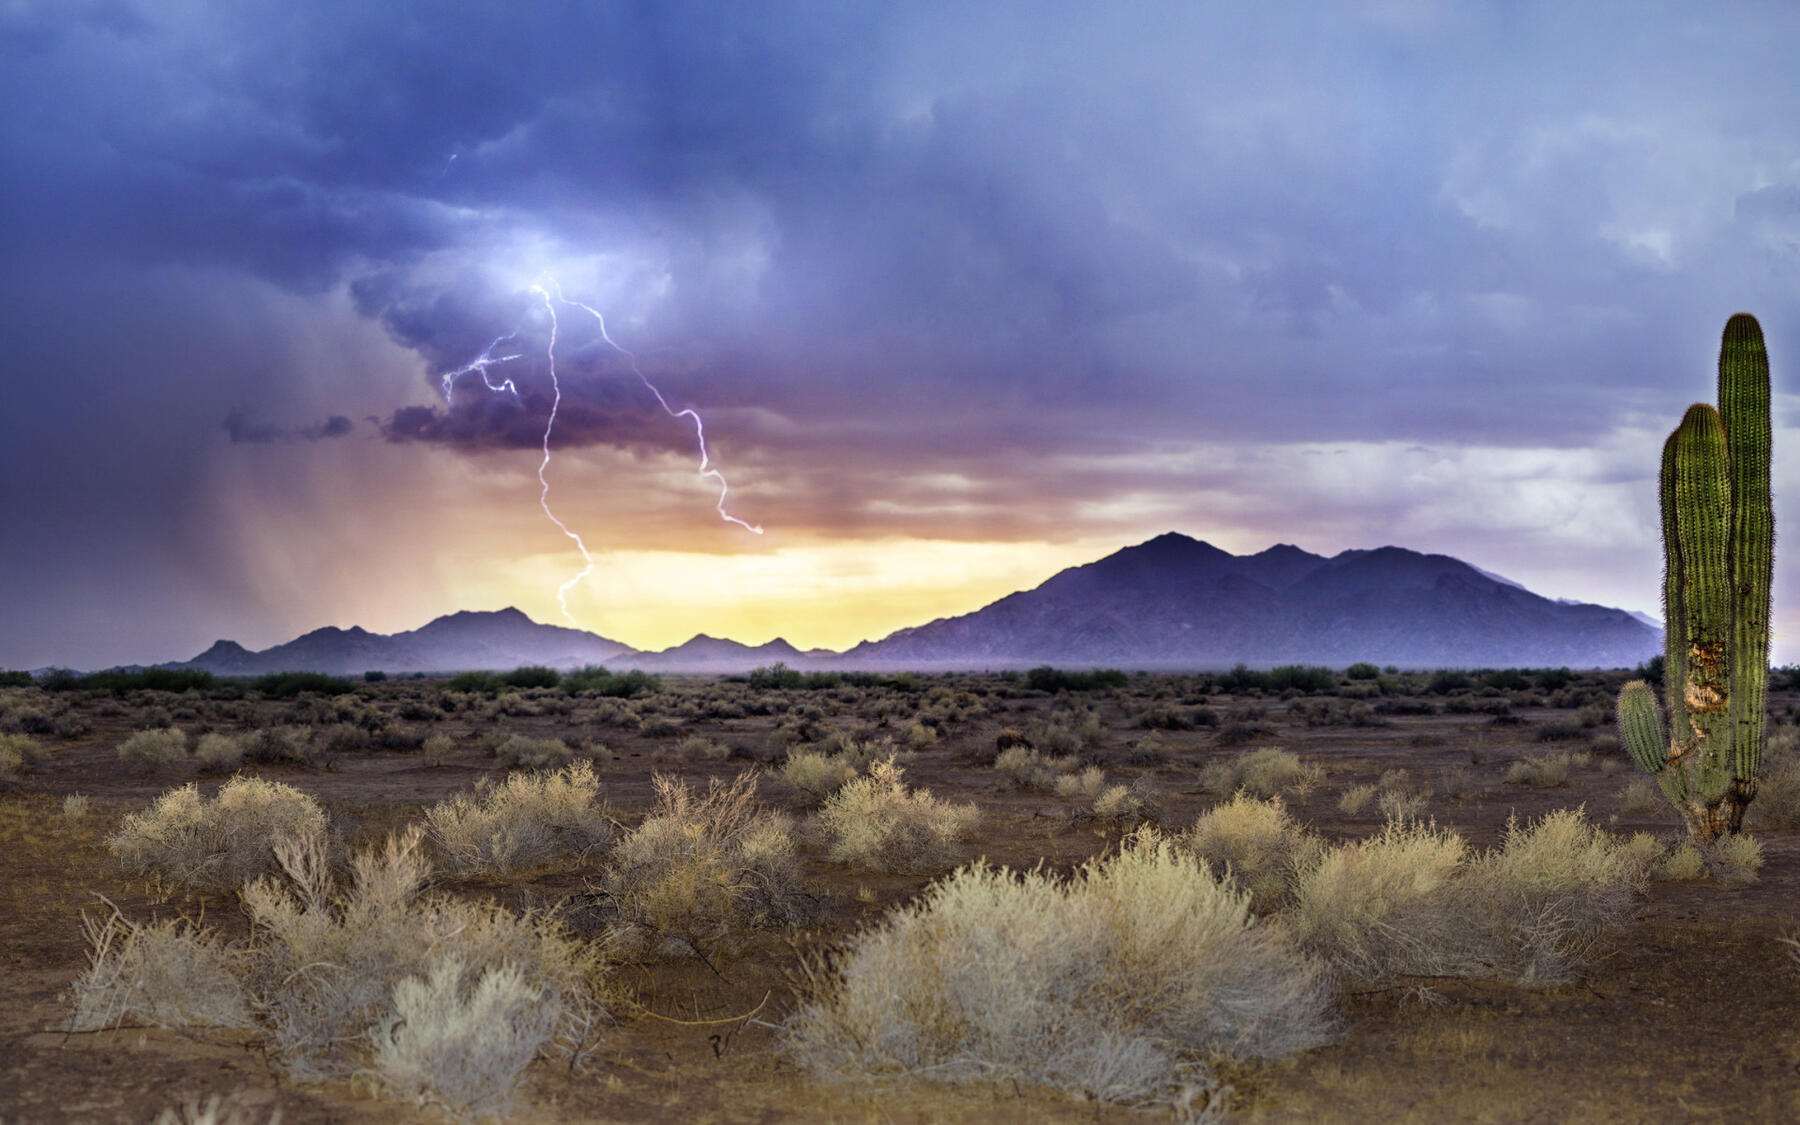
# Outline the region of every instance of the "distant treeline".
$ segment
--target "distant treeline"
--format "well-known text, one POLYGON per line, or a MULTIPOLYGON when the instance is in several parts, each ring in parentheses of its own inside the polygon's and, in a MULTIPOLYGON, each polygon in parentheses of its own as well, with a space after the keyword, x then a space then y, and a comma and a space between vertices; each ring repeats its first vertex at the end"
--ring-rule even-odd
MULTIPOLYGON (((0 688, 38 687, 51 692, 86 691, 121 695, 136 691, 201 692, 220 698, 242 698, 252 693, 267 698, 289 699, 303 694, 340 695, 355 691, 358 685, 350 679, 316 672, 278 672, 250 678, 227 678, 199 669, 152 668, 81 673, 56 668, 35 677, 28 672, 0 670, 0 688)), ((443 691, 495 695, 517 689, 557 689, 567 693, 629 698, 663 690, 661 678, 639 670, 617 673, 597 664, 566 673, 535 664, 506 672, 478 671, 459 674, 442 682, 443 691)), ((1287 665, 1256 671, 1241 663, 1226 672, 1192 673, 1196 689, 1233 694, 1269 692, 1321 693, 1335 691, 1341 681, 1379 681, 1402 674, 1397 667, 1358 662, 1339 672, 1327 666, 1287 665)), ((722 678, 758 690, 825 690, 842 687, 882 688, 909 693, 923 691, 931 677, 913 673, 801 671, 781 663, 722 678)), ((1439 696, 1487 688, 1506 691, 1563 689, 1577 677, 1568 667, 1449 670, 1410 673, 1428 678, 1412 689, 1439 696)), ((1091 691, 1126 687, 1131 675, 1119 669, 1070 670, 1044 665, 1025 672, 1007 671, 994 674, 1000 680, 1047 693, 1091 691)), ((1771 669, 1770 690, 1800 690, 1800 664, 1771 669)), ((1635 675, 1657 684, 1663 680, 1663 658, 1660 654, 1635 669, 1635 675)), ((387 673, 372 670, 361 677, 366 684, 387 680, 387 673)))

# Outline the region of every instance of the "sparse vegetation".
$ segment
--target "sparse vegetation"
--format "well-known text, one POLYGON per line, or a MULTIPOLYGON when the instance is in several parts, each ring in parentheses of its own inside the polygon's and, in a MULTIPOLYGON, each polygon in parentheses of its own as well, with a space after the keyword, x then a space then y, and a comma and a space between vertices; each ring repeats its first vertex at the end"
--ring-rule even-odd
POLYGON ((590 763, 581 760, 553 772, 513 773, 503 781, 471 794, 459 794, 432 807, 426 815, 432 838, 453 868, 483 872, 505 872, 582 859, 611 842, 614 833, 611 820, 599 803, 599 781, 590 763))
POLYGON ((143 776, 165 772, 187 758, 187 736, 177 728, 164 728, 138 731, 121 743, 118 749, 119 758, 132 773, 143 776))
POLYGON ((961 841, 972 833, 981 816, 974 805, 953 805, 934 798, 928 791, 911 789, 902 779, 901 767, 890 757, 874 764, 866 775, 852 780, 825 802, 816 819, 828 839, 831 860, 871 871, 927 871, 941 868, 956 855, 961 841))
POLYGON ((609 944, 626 956, 685 955, 710 960, 721 949, 755 929, 797 921, 811 914, 812 899, 801 890, 791 820, 756 804, 756 775, 746 772, 727 784, 712 780, 703 794, 666 774, 653 777, 657 804, 640 826, 626 835, 612 852, 607 872, 592 889, 593 914, 607 930, 609 944))
POLYGON ((1294 951, 1279 928, 1259 925, 1249 915, 1246 898, 1153 832, 1133 837, 1118 854, 1086 863, 1069 879, 978 865, 962 869, 852 941, 832 966, 816 961, 810 969, 811 997, 784 1025, 785 1053, 810 1073, 833 1078, 907 1074, 954 1082, 1015 1079, 1122 1103, 1178 1102, 1184 1086, 1209 1084, 1183 1060, 1182 1047, 1230 1058, 1272 1058, 1324 1042, 1333 1032, 1328 990, 1315 968, 1294 951))
POLYGON ((253 878, 280 870, 276 852, 285 841, 325 848, 327 836, 327 817, 315 799, 285 784, 240 775, 225 783, 213 800, 206 800, 193 783, 164 793, 149 809, 127 816, 107 844, 124 869, 132 873, 156 875, 182 884, 232 890, 253 878))
MULTIPOLYGON (((637 1071, 530 1063, 594 1039, 612 958, 644 1016, 607 1032, 609 1056, 646 1058, 679 1035, 754 1113, 840 1112, 836 1094, 785 1084, 779 1111, 750 1076, 768 1064, 766 1023, 889 977, 853 981, 855 967, 908 972, 907 1003, 868 1004, 854 1029, 925 1027, 908 1040, 857 1043, 831 1031, 835 1061, 811 1066, 784 1032, 782 1047, 802 1070, 895 1084, 908 1077, 1003 1082, 997 1095, 1032 1117, 1058 1118, 1031 1077, 1048 1065, 1055 1089, 1175 1107, 1178 1118, 1317 1111, 1321 1090, 1346 1091, 1343 1112, 1373 1118, 1412 1093, 1417 1074, 1484 1059, 1466 1097, 1430 1102, 1431 1113, 1474 1113, 1488 1090, 1570 1089, 1551 1011, 1592 1016, 1585 987, 1522 1002, 1512 990, 1577 977, 1610 997, 1650 955, 1732 984, 1735 1009, 1776 1010, 1743 963, 1700 957, 1690 911, 1659 907, 1625 930, 1640 892, 1696 905, 1707 931, 1749 949, 1778 939, 1788 846, 1783 782, 1800 753, 1800 705, 1773 695, 1752 839, 1739 835, 1705 847, 1667 838, 1654 781, 1614 776, 1631 762, 1592 725, 1626 674, 1482 668, 1444 695, 1428 694, 1434 673, 1388 669, 1306 693, 1260 672, 1238 693, 1230 675, 1130 673, 1122 685, 1084 693, 1033 691, 1026 676, 803 674, 799 689, 755 689, 745 677, 678 677, 632 700, 579 689, 500 685, 495 694, 446 691, 443 680, 393 676, 342 694, 270 698, 233 683, 186 693, 0 688, 0 745, 37 748, 5 777, 0 826, 15 854, 16 932, 62 924, 88 906, 93 963, 66 965, 76 1028, 143 1026, 154 1050, 129 1056, 117 1074, 146 1075, 156 1059, 193 1070, 190 1049, 155 1026, 249 1030, 277 1072, 296 1079, 354 1076, 358 1089, 474 1116, 504 1111, 508 1092, 529 1090, 532 1114, 646 1105, 637 1071), (1058 1003, 1031 1001, 1011 958, 946 946, 965 930, 933 930, 932 962, 860 960, 858 926, 921 908, 980 855, 1082 898, 1094 916, 1123 917, 1096 889, 1071 890, 1095 865, 1153 839, 1243 904, 1247 920, 1311 968, 1347 1048, 1269 1068, 1208 1038, 1169 1040, 1144 1014, 1169 996, 1115 995, 1066 975, 1058 1003), (246 926, 233 900, 245 876, 207 866, 238 848, 162 835, 153 864, 90 862, 176 792, 202 811, 236 769, 325 795, 333 817, 309 843, 286 842, 263 815, 261 885, 288 902, 291 918, 260 904, 246 926), (430 856, 444 875, 358 907, 356 864, 333 859, 411 819, 425 831, 396 876, 430 856), (130 774, 113 753, 140 729, 191 737, 193 749, 160 765, 174 780, 130 774), (539 926, 582 970, 584 1016, 572 1023, 537 968, 539 926), (978 1014, 1000 1022, 970 1034, 936 1023, 941 989, 988 997, 978 1014), (588 799, 531 803, 527 784, 588 771, 588 799), (1018 1030, 1021 1049, 941 1060, 936 1043, 997 1043, 1018 1030), (1512 771, 1564 760, 1562 785, 1503 784, 1512 771), (430 814, 461 800, 462 865, 430 814), (1529 1059, 1484 1021, 1501 1005, 1514 1012, 1529 1059), (1566 809, 1582 800, 1631 838, 1616 840, 1566 809), (1137 1022, 1109 1040, 1090 1009, 1118 1009, 1137 1022), (572 805, 599 828, 587 844, 556 815, 572 805), (791 945, 808 963, 798 995, 782 979, 791 945), (1004 1023, 1021 1011, 1064 1020, 1047 1032, 1004 1023), (1090 1043, 1045 1065, 1037 1043, 1090 1043), (1439 978, 1486 977, 1476 1001, 1439 978), (1219 724, 1246 734, 1246 744, 1220 749, 1219 724), (127 906, 94 912, 91 889, 127 906), (712 781, 729 759, 755 771, 712 781), (1547 744, 1545 727, 1585 733, 1547 744), (1362 708, 1393 726, 1360 726, 1362 708)), ((1647 1025, 1625 1022, 1620 1045, 1582 1053, 1619 1105, 1645 1111, 1650 1079, 1616 1061, 1625 1044, 1646 1046, 1647 1025)), ((1038 892, 1019 898, 1058 941, 1093 950, 1094 928, 1057 929, 1068 910, 1038 892)), ((259 1123, 287 1102, 260 1065, 245 1072, 259 1123)), ((980 1116, 988 1091, 922 1093, 947 1116, 980 1116)), ((1118 953, 1145 960, 1144 989, 1158 988, 1173 951, 1118 953)), ((1722 1011, 1701 999, 1683 1019, 1715 1027, 1722 1011)), ((18 1047, 43 1076, 52 1061, 35 1039, 18 1047)), ((70 1041, 75 1050, 117 1053, 109 1038, 70 1041)), ((345 1095, 335 1085, 307 1095, 336 1110, 345 1095)), ((1132 887, 1165 887, 1141 869, 1132 887)))

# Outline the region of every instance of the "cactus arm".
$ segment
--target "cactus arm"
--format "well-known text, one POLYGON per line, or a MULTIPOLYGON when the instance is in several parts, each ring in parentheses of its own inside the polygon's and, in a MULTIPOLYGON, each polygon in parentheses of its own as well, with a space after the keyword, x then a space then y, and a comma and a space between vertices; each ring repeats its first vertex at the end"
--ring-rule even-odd
POLYGON ((1623 686, 1617 699, 1617 717, 1623 741, 1633 761, 1648 774, 1655 776, 1663 772, 1669 761, 1669 753, 1654 694, 1648 683, 1642 680, 1634 680, 1623 686))
POLYGON ((1719 413, 1709 404, 1696 404, 1688 409, 1677 432, 1674 455, 1677 544, 1683 572, 1683 604, 1688 663, 1682 696, 1693 732, 1687 743, 1670 748, 1671 761, 1691 752, 1695 757, 1689 768, 1695 796, 1708 807, 1723 799, 1732 782, 1730 693, 1733 598, 1730 568, 1730 478, 1725 433, 1719 413))
POLYGON ((1731 554, 1734 622, 1730 715, 1734 773, 1742 802, 1754 795, 1760 755, 1768 670, 1770 599, 1773 556, 1773 511, 1770 484, 1771 441, 1769 364, 1761 330, 1753 316, 1740 313, 1730 318, 1723 335, 1719 360, 1719 405, 1726 434, 1731 480, 1731 554))

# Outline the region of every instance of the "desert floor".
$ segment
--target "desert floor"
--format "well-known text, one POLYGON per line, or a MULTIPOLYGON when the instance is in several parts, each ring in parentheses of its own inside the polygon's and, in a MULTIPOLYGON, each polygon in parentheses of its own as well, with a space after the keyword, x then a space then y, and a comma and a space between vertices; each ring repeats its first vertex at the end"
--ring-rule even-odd
MULTIPOLYGON (((1369 835, 1383 824, 1376 800, 1349 816, 1339 808, 1346 789, 1370 783, 1426 799, 1422 811, 1482 847, 1497 843, 1508 819, 1579 806, 1612 831, 1676 837, 1680 824, 1666 805, 1626 813, 1621 792, 1638 773, 1618 750, 1605 709, 1623 674, 1583 676, 1558 691, 1482 689, 1427 695, 1420 675, 1359 684, 1341 679, 1334 693, 1223 692, 1204 677, 1133 675, 1125 687, 1050 695, 1001 676, 920 677, 912 692, 877 686, 762 691, 716 678, 665 678, 665 691, 626 704, 537 690, 459 700, 443 712, 441 683, 411 680, 358 685, 355 701, 9 689, 0 694, 0 723, 35 714, 49 761, 0 789, 0 1121, 144 1122, 182 1101, 218 1093, 259 1123, 278 1107, 282 1123, 443 1120, 436 1111, 379 1100, 356 1084, 290 1085, 248 1034, 134 1028, 67 1034, 67 991, 88 961, 81 917, 116 906, 138 921, 180 912, 241 934, 248 926, 233 894, 201 894, 122 875, 105 844, 121 818, 189 779, 211 794, 226 778, 182 763, 150 777, 123 769, 116 747, 136 728, 168 720, 192 733, 334 721, 334 709, 381 713, 402 733, 451 735, 453 752, 381 749, 341 754, 327 767, 261 764, 243 769, 315 794, 349 842, 374 841, 484 776, 503 773, 492 748, 510 732, 606 744, 598 769, 615 818, 630 826, 650 807, 653 771, 704 780, 763 770, 759 799, 804 821, 810 809, 774 771, 790 745, 839 733, 899 739, 924 715, 937 733, 906 759, 906 779, 947 799, 977 803, 984 819, 962 857, 1019 866, 1067 866, 1113 846, 1130 825, 1095 821, 1083 800, 1013 786, 991 766, 1001 729, 1040 730, 1054 712, 1100 722, 1077 752, 1114 782, 1140 782, 1164 824, 1180 829, 1225 795, 1202 788, 1205 768, 1261 746, 1284 746, 1321 773, 1282 796, 1296 817, 1332 841, 1369 835), (1578 753, 1565 785, 1509 784, 1514 764, 1533 755, 1578 753), (1155 732, 1161 757, 1136 752, 1151 707, 1205 715, 1211 725, 1155 732), (730 757, 686 756, 675 748, 696 733, 730 748, 730 757), (1432 714, 1378 714, 1386 698, 1425 700, 1432 714), (66 819, 63 798, 78 792, 92 799, 88 816, 66 819)), ((1339 999, 1345 1033, 1334 1043, 1271 1063, 1228 1069, 1233 1121, 1800 1121, 1800 968, 1784 938, 1800 934, 1800 832, 1751 816, 1767 860, 1756 883, 1653 882, 1635 921, 1577 981, 1544 988, 1488 981, 1415 980, 1339 999)), ((577 1067, 542 1059, 529 1070, 512 1120, 651 1122, 1167 1121, 1170 1111, 1098 1105, 1034 1087, 821 1084, 779 1054, 774 1026, 796 1002, 790 976, 801 953, 842 939, 945 872, 876 876, 828 863, 814 839, 803 844, 806 884, 822 911, 805 932, 764 932, 711 966, 689 958, 620 965, 617 977, 635 999, 577 1067)), ((566 867, 517 878, 440 878, 443 889, 545 908, 581 891, 589 872, 566 867)), ((1796 723, 1800 697, 1788 690, 1769 699, 1777 722, 1796 723)))

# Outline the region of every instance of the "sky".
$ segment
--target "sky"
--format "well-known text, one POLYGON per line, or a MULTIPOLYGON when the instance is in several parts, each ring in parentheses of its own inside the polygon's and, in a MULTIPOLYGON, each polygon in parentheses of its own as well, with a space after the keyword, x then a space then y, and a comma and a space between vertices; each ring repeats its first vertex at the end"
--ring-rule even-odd
MULTIPOLYGON (((1689 402, 1713 399, 1719 332, 1734 311, 1759 316, 1774 364, 1777 536, 1800 520, 1800 14, 1791 3, 1270 2, 1144 3, 426 3, 419 0, 0 0, 0 668, 186 660, 223 636, 259 649, 326 624, 398 632, 455 610, 509 607, 652 650, 700 633, 836 648, 961 611, 1171 529, 1244 554, 1284 541, 1321 554, 1388 544, 1453 555, 1545 594, 1657 613, 1661 565, 1655 479, 1662 441, 1689 402), (729 495, 702 473, 693 410, 729 495)), ((1774 661, 1800 663, 1800 564, 1777 543, 1774 661)))

